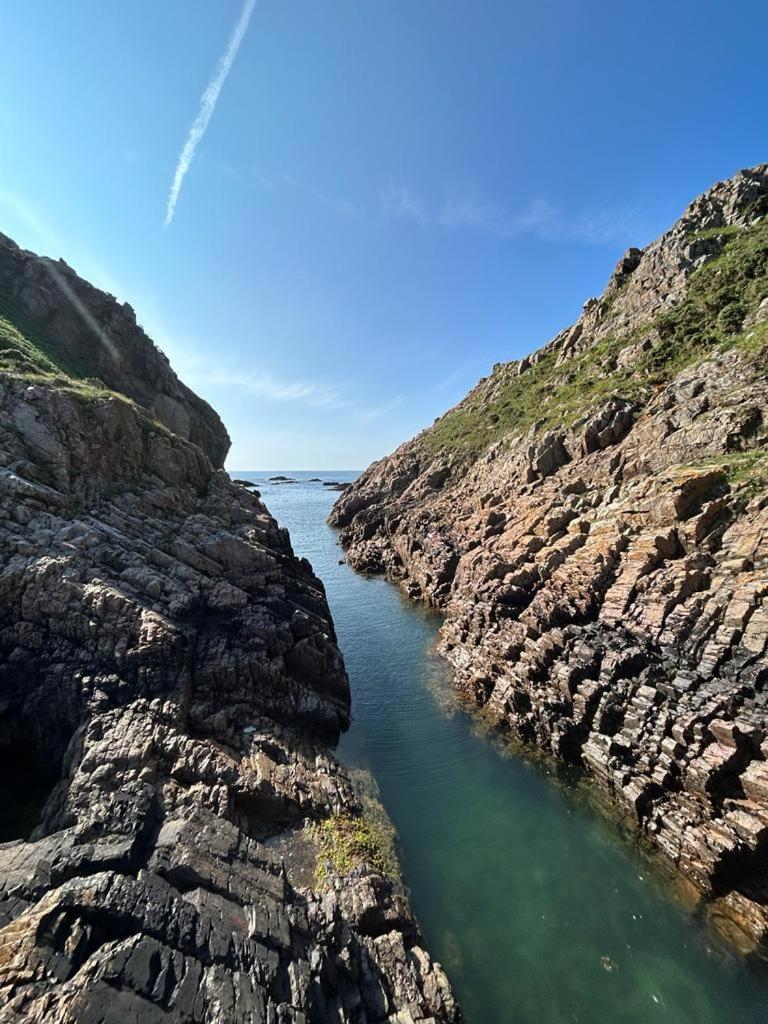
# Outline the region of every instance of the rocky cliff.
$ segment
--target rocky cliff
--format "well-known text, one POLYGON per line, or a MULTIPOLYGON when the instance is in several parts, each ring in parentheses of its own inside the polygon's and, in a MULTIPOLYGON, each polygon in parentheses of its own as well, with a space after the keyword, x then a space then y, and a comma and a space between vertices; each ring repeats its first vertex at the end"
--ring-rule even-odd
POLYGON ((413 595, 445 612, 440 642, 461 691, 515 736, 584 767, 636 821, 640 829, 700 890, 710 911, 738 924, 756 943, 768 937, 768 213, 768 164, 738 173, 694 201, 669 231, 644 250, 630 249, 616 267, 602 296, 588 300, 578 321, 528 358, 497 365, 460 404, 391 456, 371 466, 338 501, 331 516, 355 569, 389 574, 413 595))
POLYGON ((23 252, 4 238, 0 252, 0 771, 7 786, 0 813, 5 842, 0 843, 0 1022, 267 1024, 454 1022, 459 1018, 443 973, 424 950, 405 896, 385 873, 387 860, 376 824, 363 814, 363 800, 329 749, 349 722, 349 689, 322 585, 257 498, 220 470, 229 440, 216 414, 181 383, 126 308, 79 279, 69 268, 23 252), (47 780, 47 796, 32 822, 28 810, 41 778, 47 780), (24 812, 9 818, 10 801, 24 812))
POLYGON ((229 437, 217 413, 177 378, 164 354, 157 348, 137 323, 134 310, 80 278, 63 260, 54 261, 19 248, 13 241, 0 233, 0 317, 6 318, 7 327, 14 326, 30 341, 28 346, 3 344, 0 348, 0 365, 19 372, 58 371, 77 379, 95 378, 98 386, 111 389, 136 401, 173 432, 203 449, 217 469, 222 466, 229 447, 229 437))

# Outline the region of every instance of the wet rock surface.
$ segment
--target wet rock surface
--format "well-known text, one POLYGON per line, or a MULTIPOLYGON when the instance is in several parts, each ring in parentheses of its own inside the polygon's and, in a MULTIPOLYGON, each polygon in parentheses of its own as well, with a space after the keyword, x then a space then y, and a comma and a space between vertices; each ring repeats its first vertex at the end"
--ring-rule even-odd
MULTIPOLYGON (((346 771, 329 751, 349 722, 349 688, 322 585, 254 493, 231 481, 189 437, 206 433, 189 398, 190 431, 174 432, 148 418, 144 410, 115 396, 85 397, 48 383, 0 373, 0 750, 5 758, 29 757, 55 781, 33 834, 0 844, 0 1022, 240 1022, 274 1024, 293 1022, 451 1022, 460 1019, 445 976, 421 946, 418 927, 400 890, 373 866, 359 861, 343 877, 328 863, 319 882, 314 823, 335 815, 358 817, 362 808, 346 771)), ((28 303, 38 294, 41 260, 16 252, 28 303)), ((52 318, 66 341, 71 312, 59 312, 52 318)), ((225 437, 214 430, 210 453, 219 462, 225 437)), ((186 395, 169 369, 168 392, 186 395)))
MULTIPOLYGON (((339 499, 331 516, 354 569, 386 573, 412 596, 444 611, 440 648, 453 667, 457 686, 505 730, 587 769, 660 851, 757 944, 768 938, 768 501, 763 479, 753 486, 729 470, 740 451, 760 458, 768 442, 768 353, 748 360, 737 347, 714 346, 707 356, 675 370, 640 401, 614 393, 579 417, 562 418, 559 427, 513 432, 470 454, 433 442, 430 429, 371 467, 339 499)), ((727 233, 761 220, 768 206, 768 167, 740 173, 694 201, 673 229, 645 250, 631 250, 620 262, 602 298, 589 301, 579 322, 525 360, 497 365, 453 413, 487 408, 507 381, 524 376, 549 358, 565 380, 578 357, 628 333, 610 372, 632 370, 659 344, 654 318, 683 298, 694 273, 722 250, 727 233)), ((758 323, 762 302, 748 323, 758 323)))

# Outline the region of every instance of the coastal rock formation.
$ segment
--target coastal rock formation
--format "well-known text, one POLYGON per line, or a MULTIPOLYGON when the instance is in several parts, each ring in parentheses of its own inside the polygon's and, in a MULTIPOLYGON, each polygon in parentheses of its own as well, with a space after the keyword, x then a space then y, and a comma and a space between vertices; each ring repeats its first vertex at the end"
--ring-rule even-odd
POLYGON ((324 837, 345 830, 372 835, 358 790, 330 750, 349 721, 350 691, 322 585, 256 496, 220 470, 229 440, 215 413, 181 384, 127 309, 83 282, 67 268, 22 252, 6 240, 0 251, 0 758, 7 769, 22 761, 50 778, 51 789, 34 829, 0 845, 0 1019, 3 1023, 278 1024, 454 1022, 460 1019, 444 974, 424 950, 406 898, 366 845, 347 841, 344 858, 335 858, 324 837))
POLYGON ((580 320, 526 359, 497 365, 460 404, 391 456, 372 465, 338 501, 331 515, 353 568, 386 573, 413 596, 445 612, 440 642, 461 691, 514 735, 585 768, 636 820, 640 829, 706 896, 710 910, 734 921, 758 944, 768 936, 768 313, 768 165, 741 172, 694 201, 673 228, 645 250, 630 249, 617 266, 602 297, 587 302, 580 320))
MULTIPOLYGON (((96 378, 102 386, 134 399, 174 433, 203 449, 215 467, 222 467, 231 441, 217 413, 177 378, 164 354, 154 345, 136 321, 135 311, 81 278, 62 260, 56 261, 19 248, 12 240, 0 233, 0 313, 24 329, 29 328, 30 340, 37 343, 46 359, 56 367, 76 377, 96 378)), ((17 355, 16 366, 21 371, 39 367, 39 350, 25 363, 22 352, 17 355)))

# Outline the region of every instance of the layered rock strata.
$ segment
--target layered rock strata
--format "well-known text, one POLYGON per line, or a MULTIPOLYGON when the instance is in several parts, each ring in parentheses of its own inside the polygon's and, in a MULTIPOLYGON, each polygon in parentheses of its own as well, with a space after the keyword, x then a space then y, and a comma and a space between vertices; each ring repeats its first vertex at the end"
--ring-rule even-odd
POLYGON ((230 481, 221 468, 228 438, 215 413, 182 385, 127 310, 62 268, 5 244, 0 250, 1 319, 0 434, 0 756, 7 767, 23 761, 50 775, 52 787, 33 832, 0 844, 0 1022, 9 1023, 269 1024, 455 1022, 459 1018, 445 977, 420 944, 419 931, 403 893, 363 852, 352 850, 343 863, 326 858, 317 823, 362 823, 360 799, 330 750, 349 721, 350 693, 322 585, 256 496, 230 481))
POLYGON ((744 171, 695 200, 672 229, 644 250, 631 249, 617 266, 602 297, 587 301, 579 321, 529 358, 497 365, 458 406, 391 456, 371 466, 338 501, 331 516, 354 569, 387 573, 413 596, 445 612, 440 642, 461 691, 514 735, 585 768, 710 902, 758 943, 768 936, 768 216, 768 165, 744 171))

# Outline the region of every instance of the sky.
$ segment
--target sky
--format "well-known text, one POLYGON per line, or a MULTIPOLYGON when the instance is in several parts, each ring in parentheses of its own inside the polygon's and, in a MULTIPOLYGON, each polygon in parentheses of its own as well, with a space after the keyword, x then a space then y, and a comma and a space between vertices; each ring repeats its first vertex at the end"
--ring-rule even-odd
POLYGON ((135 306, 139 321, 168 356, 181 378, 216 407, 232 435, 230 469, 360 469, 432 422, 497 363, 536 349, 578 316, 583 301, 601 291, 626 247, 646 244, 668 227, 692 197, 740 168, 768 160, 768 78, 765 59, 768 7, 764 0, 646 0, 644 4, 563 0, 156 0, 107 3, 103 0, 3 0, 0 75, 0 229, 26 247, 65 260, 87 279, 135 306))

